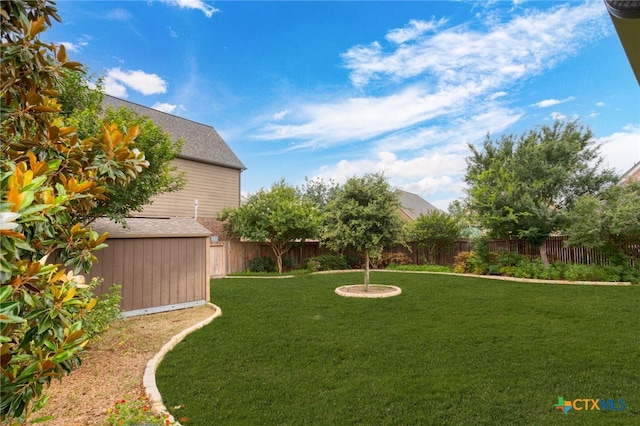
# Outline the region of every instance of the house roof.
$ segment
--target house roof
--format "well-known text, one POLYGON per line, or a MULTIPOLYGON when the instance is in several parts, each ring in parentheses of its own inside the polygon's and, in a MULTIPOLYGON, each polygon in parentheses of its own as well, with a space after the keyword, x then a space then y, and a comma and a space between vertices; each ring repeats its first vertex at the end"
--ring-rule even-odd
POLYGON ((433 211, 438 211, 438 209, 418 195, 401 190, 397 190, 401 204, 401 208, 403 211, 410 219, 415 220, 422 215, 426 215, 433 211))
POLYGON ((213 127, 176 116, 111 96, 104 95, 103 105, 108 108, 128 107, 140 115, 149 117, 152 121, 175 139, 183 139, 184 143, 181 154, 177 157, 185 159, 242 170, 247 169, 244 165, 213 127))
POLYGON ((640 161, 636 163, 627 171, 627 172, 623 174, 619 182, 619 184, 624 184, 633 182, 638 181, 640 181, 640 161))
POLYGON ((208 229, 201 225, 194 218, 186 218, 169 217, 165 218, 127 218, 126 221, 129 228, 125 228, 120 224, 105 218, 100 218, 93 222, 90 226, 93 230, 101 234, 107 231, 110 238, 160 238, 183 237, 208 237, 212 234, 208 229))

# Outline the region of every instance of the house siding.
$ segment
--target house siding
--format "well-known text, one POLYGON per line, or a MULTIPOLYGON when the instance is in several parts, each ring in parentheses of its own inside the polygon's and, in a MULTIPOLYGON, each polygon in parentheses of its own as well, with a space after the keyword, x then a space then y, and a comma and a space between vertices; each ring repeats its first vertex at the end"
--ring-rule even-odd
POLYGON ((213 218, 223 209, 227 207, 238 207, 240 203, 240 170, 178 158, 173 160, 172 164, 179 171, 185 172, 186 183, 182 191, 174 193, 162 194, 153 198, 151 205, 146 206, 142 212, 136 215, 140 216, 195 217, 194 200, 198 199, 198 217, 206 217, 213 218))

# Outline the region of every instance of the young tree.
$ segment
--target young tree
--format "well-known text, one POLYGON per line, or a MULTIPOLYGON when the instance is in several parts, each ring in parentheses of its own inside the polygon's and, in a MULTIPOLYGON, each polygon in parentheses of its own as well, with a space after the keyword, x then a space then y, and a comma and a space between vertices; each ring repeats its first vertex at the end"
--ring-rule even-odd
POLYGON ((223 210, 218 216, 218 220, 224 221, 224 229, 230 237, 246 239, 252 241, 267 242, 276 257, 279 274, 282 273, 282 256, 289 251, 296 242, 315 236, 320 224, 320 215, 316 207, 308 199, 303 199, 296 189, 288 185, 283 180, 273 184, 269 191, 263 189, 256 193, 249 196, 245 203, 238 208, 223 210))
POLYGON ((145 205, 150 204, 152 197, 164 193, 176 192, 182 189, 185 183, 184 173, 176 173, 176 169, 170 162, 179 155, 183 144, 182 140, 173 142, 170 135, 157 126, 149 117, 139 115, 129 108, 123 107, 116 110, 109 108, 105 110, 102 105, 104 96, 99 78, 95 88, 90 87, 83 73, 73 70, 65 70, 62 81, 62 88, 60 92, 60 101, 62 112, 69 124, 76 127, 78 136, 82 139, 99 132, 104 123, 116 123, 121 128, 138 127, 140 134, 135 142, 135 148, 144 153, 149 165, 138 177, 127 185, 107 185, 105 192, 107 199, 100 202, 82 221, 86 225, 103 216, 119 222, 125 222, 125 218, 132 212, 141 211, 145 205))
POLYGON ((327 204, 324 215, 324 224, 322 238, 325 245, 336 251, 342 251, 348 248, 352 248, 364 254, 365 274, 365 291, 369 290, 369 268, 370 260, 379 258, 385 246, 400 242, 403 229, 403 224, 399 214, 400 203, 397 193, 391 189, 388 183, 381 173, 367 174, 362 177, 352 177, 338 190, 336 196, 327 204))
POLYGON ((442 251, 450 248, 454 245, 460 234, 460 227, 456 218, 451 215, 438 211, 433 211, 426 215, 422 215, 413 222, 409 224, 410 228, 409 234, 411 241, 415 242, 418 248, 422 250, 425 258, 427 262, 431 263, 435 262, 436 256, 442 251))
POLYGON ((0 348, 0 421, 23 422, 47 401, 42 396, 43 387, 55 378, 61 379, 80 363, 78 353, 87 342, 83 318, 96 302, 79 272, 88 270, 95 259, 93 252, 103 247, 106 237, 84 227, 80 220, 105 198, 105 190, 108 185, 126 185, 148 166, 143 154, 132 149, 138 130, 133 126, 124 134, 114 125, 103 126, 98 135, 81 139, 62 117, 57 99, 61 69, 80 69, 81 64, 68 61, 64 47, 41 43, 39 37, 53 19, 60 20, 52 3, 45 0, 3 1, 0 15, 2 48, 0 89, 1 129, 0 181, 2 190, 0 205, 0 348), (62 262, 71 269, 65 269, 51 261, 62 262))
POLYGON ((593 194, 617 180, 613 171, 601 168, 601 159, 591 131, 580 126, 577 121, 557 122, 550 126, 545 125, 527 132, 518 137, 513 135, 503 136, 500 140, 492 141, 488 135, 480 151, 470 144, 471 156, 467 158, 467 169, 465 180, 469 185, 468 193, 470 207, 478 213, 481 224, 490 231, 490 236, 506 238, 512 235, 525 239, 533 245, 538 246, 543 264, 548 265, 545 244, 546 238, 553 232, 562 229, 566 222, 566 214, 580 195, 593 194))
POLYGON ((637 182, 623 186, 615 185, 608 188, 597 195, 586 195, 581 197, 576 201, 573 209, 568 214, 568 225, 565 230, 569 237, 568 244, 590 248, 599 248, 609 255, 612 261, 626 266, 628 257, 634 255, 638 257, 637 251, 630 250, 631 244, 637 244, 640 240, 640 183, 637 182))

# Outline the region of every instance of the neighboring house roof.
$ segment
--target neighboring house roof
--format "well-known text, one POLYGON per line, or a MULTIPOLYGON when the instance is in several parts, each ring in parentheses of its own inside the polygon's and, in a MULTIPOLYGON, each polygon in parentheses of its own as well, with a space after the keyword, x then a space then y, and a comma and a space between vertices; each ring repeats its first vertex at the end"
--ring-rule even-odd
POLYGON ((623 185, 624 184, 634 182, 640 182, 640 161, 636 163, 627 171, 627 172, 623 174, 619 182, 619 184, 623 185))
POLYGON ((194 219, 190 218, 180 218, 173 217, 169 218, 126 218, 128 228, 124 228, 121 224, 117 223, 105 218, 99 218, 88 227, 101 234, 107 231, 110 238, 158 238, 181 237, 207 237, 211 235, 211 231, 200 224, 194 219))
POLYGON ((418 195, 401 190, 397 190, 401 205, 401 209, 411 220, 415 220, 422 215, 426 215, 434 211, 438 211, 438 209, 418 195))
POLYGON ((172 136, 175 140, 182 139, 184 142, 180 158, 242 170, 247 169, 213 127, 176 116, 111 96, 105 94, 103 106, 117 109, 124 106, 131 109, 140 115, 149 117, 157 125, 172 136))

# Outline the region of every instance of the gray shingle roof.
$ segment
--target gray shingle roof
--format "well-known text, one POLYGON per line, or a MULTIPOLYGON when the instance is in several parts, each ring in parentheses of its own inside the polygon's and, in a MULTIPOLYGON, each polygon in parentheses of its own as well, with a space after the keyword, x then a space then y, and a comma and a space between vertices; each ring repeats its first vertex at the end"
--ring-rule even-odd
POLYGON ((242 170, 247 169, 244 165, 213 127, 176 116, 111 96, 105 95, 103 103, 104 107, 117 109, 124 106, 134 110, 137 114, 148 117, 157 125, 172 136, 175 140, 183 139, 184 143, 180 158, 242 170))
POLYGON ((438 209, 418 195, 401 190, 397 190, 401 205, 402 210, 413 220, 417 219, 422 215, 426 215, 433 211, 438 211, 438 209))
POLYGON ((88 227, 101 234, 108 231, 110 238, 158 238, 181 237, 207 237, 212 234, 208 229, 198 223, 195 219, 189 218, 126 218, 128 228, 124 228, 121 224, 116 223, 105 218, 99 218, 88 227))

